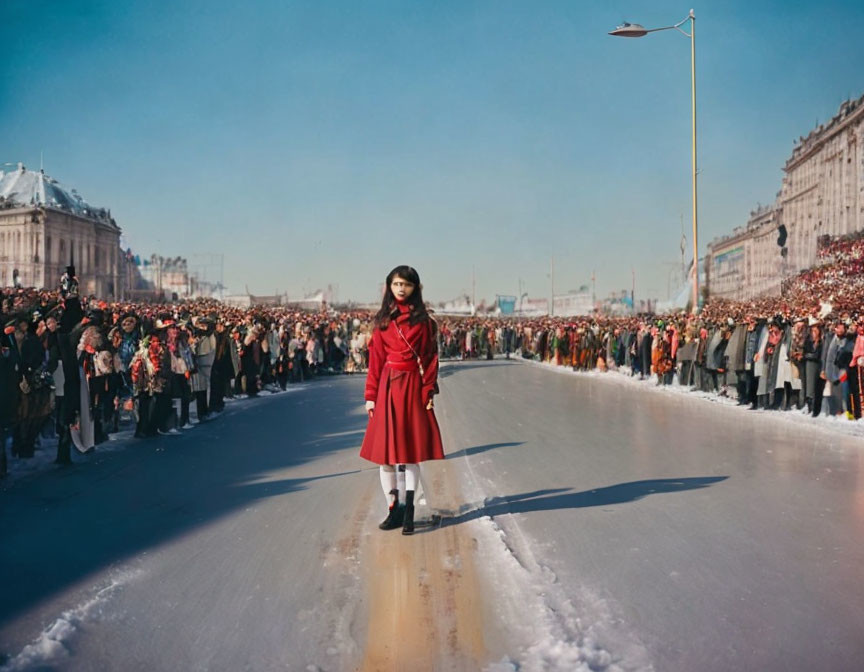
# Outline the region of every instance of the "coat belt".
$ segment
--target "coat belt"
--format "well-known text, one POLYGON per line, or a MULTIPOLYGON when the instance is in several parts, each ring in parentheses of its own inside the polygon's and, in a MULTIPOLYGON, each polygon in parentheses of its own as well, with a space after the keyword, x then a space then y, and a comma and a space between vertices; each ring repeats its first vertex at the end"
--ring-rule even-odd
POLYGON ((395 370, 404 371, 415 371, 420 369, 416 360, 405 360, 393 361, 387 360, 385 365, 395 370))

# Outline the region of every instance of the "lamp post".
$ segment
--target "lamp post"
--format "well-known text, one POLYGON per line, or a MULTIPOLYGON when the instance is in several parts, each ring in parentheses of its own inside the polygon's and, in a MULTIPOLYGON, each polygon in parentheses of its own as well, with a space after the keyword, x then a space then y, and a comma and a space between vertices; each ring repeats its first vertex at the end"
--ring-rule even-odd
POLYGON ((671 26, 652 29, 647 29, 638 24, 625 23, 608 34, 613 36, 635 38, 642 37, 650 33, 668 30, 676 30, 690 39, 691 43, 691 101, 692 123, 692 210, 693 264, 693 313, 698 312, 698 287, 699 283, 698 250, 697 169, 696 101, 695 52, 695 12, 691 9, 687 17, 678 23, 671 26), (690 20, 690 33, 680 27, 690 20))

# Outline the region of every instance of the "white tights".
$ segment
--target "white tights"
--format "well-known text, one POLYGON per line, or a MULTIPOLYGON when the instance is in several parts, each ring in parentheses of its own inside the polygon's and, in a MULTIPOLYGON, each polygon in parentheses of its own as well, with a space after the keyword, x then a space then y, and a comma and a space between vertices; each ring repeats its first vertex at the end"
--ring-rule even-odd
POLYGON ((417 491, 420 481, 420 468, 419 464, 399 464, 399 468, 398 479, 397 474, 396 466, 392 465, 380 465, 379 474, 381 484, 388 506, 392 507, 396 500, 391 490, 403 491, 401 480, 402 482, 404 473, 404 490, 411 491, 417 491))

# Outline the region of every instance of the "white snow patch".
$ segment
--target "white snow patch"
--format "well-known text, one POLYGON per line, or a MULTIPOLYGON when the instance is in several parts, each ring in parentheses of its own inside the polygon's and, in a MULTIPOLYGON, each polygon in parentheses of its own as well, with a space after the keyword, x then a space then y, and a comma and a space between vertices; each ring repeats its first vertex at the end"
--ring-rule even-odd
POLYGON ((671 385, 657 385, 656 375, 640 380, 637 376, 629 376, 629 369, 611 370, 607 372, 594 371, 574 371, 568 367, 533 360, 517 359, 515 361, 537 366, 561 374, 598 380, 606 383, 622 385, 648 392, 712 402, 741 413, 756 414, 762 419, 774 422, 791 423, 814 430, 827 430, 848 436, 864 438, 864 421, 849 421, 845 416, 830 416, 823 414, 814 418, 806 410, 772 411, 759 410, 753 412, 746 406, 738 406, 737 399, 712 392, 697 391, 687 386, 681 386, 676 378, 671 385))
POLYGON ((592 597, 582 588, 578 608, 567 594, 569 590, 558 583, 557 577, 550 568, 538 563, 526 548, 515 549, 511 544, 513 539, 487 515, 471 523, 479 543, 480 565, 485 568, 488 582, 496 586, 495 614, 507 633, 507 639, 516 649, 500 660, 486 667, 486 672, 622 672, 626 670, 653 670, 640 646, 621 638, 615 644, 620 650, 613 654, 598 633, 604 621, 611 622, 604 602, 592 597))
POLYGON ((24 647, 21 652, 9 660, 0 668, 0 672, 24 672, 28 670, 52 667, 69 656, 69 643, 83 625, 101 615, 106 602, 123 586, 141 574, 138 570, 126 570, 114 574, 103 587, 99 588, 90 598, 75 607, 64 612, 41 632, 36 640, 24 647))

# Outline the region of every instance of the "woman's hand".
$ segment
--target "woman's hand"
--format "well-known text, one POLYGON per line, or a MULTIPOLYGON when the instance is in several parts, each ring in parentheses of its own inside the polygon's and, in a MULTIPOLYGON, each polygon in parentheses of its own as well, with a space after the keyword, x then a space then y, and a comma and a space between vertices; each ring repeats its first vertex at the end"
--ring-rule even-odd
POLYGON ((370 419, 372 418, 374 409, 375 407, 375 401, 369 400, 367 400, 365 406, 368 415, 370 419))
POLYGON ((434 408, 434 403, 433 398, 430 398, 426 405, 426 410, 433 410, 434 408))

